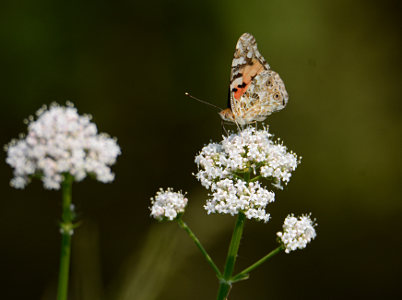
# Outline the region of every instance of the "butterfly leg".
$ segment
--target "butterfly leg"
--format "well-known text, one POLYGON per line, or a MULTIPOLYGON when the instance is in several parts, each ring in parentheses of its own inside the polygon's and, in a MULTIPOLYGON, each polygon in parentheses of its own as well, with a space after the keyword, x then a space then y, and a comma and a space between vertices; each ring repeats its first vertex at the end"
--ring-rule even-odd
POLYGON ((236 121, 235 122, 235 123, 238 129, 238 131, 241 131, 242 129, 236 121))
POLYGON ((228 137, 229 134, 224 125, 224 120, 221 120, 221 125, 223 130, 228 137))

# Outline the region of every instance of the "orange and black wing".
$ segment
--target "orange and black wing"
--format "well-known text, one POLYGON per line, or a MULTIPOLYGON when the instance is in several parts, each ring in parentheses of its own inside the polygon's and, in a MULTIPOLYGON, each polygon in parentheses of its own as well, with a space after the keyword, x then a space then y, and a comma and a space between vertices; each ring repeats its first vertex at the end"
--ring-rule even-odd
POLYGON ((269 70, 270 67, 258 50, 255 38, 250 33, 244 33, 239 39, 237 43, 231 68, 231 74, 229 92, 229 103, 233 113, 235 114, 240 105, 239 101, 241 97, 247 90, 255 76, 256 76, 265 70, 269 70))

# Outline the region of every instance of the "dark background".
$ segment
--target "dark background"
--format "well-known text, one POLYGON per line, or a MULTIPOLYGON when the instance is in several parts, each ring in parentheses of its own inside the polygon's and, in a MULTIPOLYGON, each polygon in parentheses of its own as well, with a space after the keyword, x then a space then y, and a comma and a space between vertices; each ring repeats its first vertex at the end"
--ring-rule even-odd
MULTIPOLYGON (((400 295, 401 287, 401 132, 401 1, 324 1, 318 0, 296 1, 53 1, 2 1, 0 12, 0 59, 1 79, 0 142, 3 146, 27 128, 22 121, 44 104, 72 100, 81 113, 91 113, 99 130, 117 137, 123 153, 114 167, 116 178, 112 184, 102 184, 89 179, 74 185, 73 200, 84 224, 74 234, 73 245, 70 300, 187 299, 214 299, 218 284, 216 278, 191 241, 175 223, 159 224, 149 217, 149 199, 161 186, 187 190, 190 203, 184 218, 197 234, 219 266, 223 266, 234 218, 229 216, 207 216, 202 207, 207 193, 191 174, 196 171, 194 156, 210 140, 219 141, 222 134, 219 117, 213 109, 186 98, 183 92, 188 91, 219 106, 225 106, 232 55, 238 37, 244 32, 250 32, 256 37, 261 53, 285 82, 290 98, 287 108, 266 119, 271 131, 303 159, 287 188, 276 195, 276 202, 268 207, 273 219, 267 224, 247 221, 238 259, 237 270, 244 268, 276 247, 275 236, 287 214, 312 212, 318 221, 318 238, 304 250, 277 256, 251 274, 251 279, 234 285, 229 299, 391 299, 400 295)), ((21 191, 8 186, 13 171, 5 164, 3 152, 0 176, 1 205, 0 214, 0 299, 55 299, 60 237, 57 226, 60 214, 60 192, 44 190, 38 181, 21 191)))

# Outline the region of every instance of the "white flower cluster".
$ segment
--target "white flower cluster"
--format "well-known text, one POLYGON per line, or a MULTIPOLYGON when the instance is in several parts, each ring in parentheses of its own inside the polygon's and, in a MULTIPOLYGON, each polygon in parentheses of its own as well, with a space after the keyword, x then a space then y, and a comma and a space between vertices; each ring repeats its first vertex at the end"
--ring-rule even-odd
POLYGON ((165 192, 161 187, 155 197, 151 198, 152 207, 151 208, 151 216, 158 220, 163 220, 165 217, 171 221, 175 219, 179 213, 183 213, 187 204, 188 200, 185 196, 181 191, 177 192, 173 192, 173 188, 168 188, 165 192))
POLYGON ((221 144, 211 143, 204 147, 195 160, 200 169, 196 176, 204 187, 209 188, 215 184, 219 180, 227 178, 233 178, 251 170, 253 175, 260 175, 265 178, 272 179, 275 186, 280 186, 283 181, 286 185, 289 181, 291 176, 291 172, 295 170, 300 160, 294 152, 287 152, 287 147, 280 143, 276 143, 271 140, 271 135, 266 129, 262 130, 258 130, 251 126, 237 133, 223 138, 221 144))
POLYGON ((270 219, 270 215, 266 213, 265 208, 267 204, 274 201, 275 194, 263 188, 259 182, 248 182, 241 180, 237 180, 233 181, 229 179, 224 179, 217 182, 212 189, 212 198, 208 200, 204 208, 207 210, 208 214, 213 213, 231 214, 232 216, 238 214, 240 211, 245 212, 246 217, 249 219, 255 219, 266 222, 270 219))
POLYGON ((199 171, 195 175, 204 187, 211 190, 210 198, 204 206, 208 213, 237 214, 241 211, 250 219, 257 219, 265 222, 269 221, 269 214, 264 210, 267 204, 274 201, 274 193, 267 190, 261 184, 262 179, 272 180, 273 186, 281 188, 281 183, 289 183, 291 172, 295 170, 300 160, 294 152, 287 152, 286 147, 278 142, 273 142, 267 129, 259 130, 250 126, 239 132, 223 138, 221 143, 211 143, 205 146, 195 158, 199 171))
POLYGON ((310 215, 303 215, 298 218, 294 217, 292 213, 286 217, 283 226, 283 232, 278 232, 277 235, 280 239, 282 243, 285 247, 285 252, 288 253, 297 249, 301 249, 305 248, 310 241, 316 237, 316 232, 314 227, 317 225, 312 219, 311 221, 310 215))
POLYGON ((113 182, 114 176, 109 167, 114 164, 121 151, 115 139, 111 138, 105 134, 98 134, 96 125, 91 122, 91 117, 87 115, 80 116, 72 105, 68 103, 66 108, 53 103, 49 109, 43 107, 36 113, 37 119, 30 117, 28 124, 28 134, 19 139, 11 141, 5 148, 7 152, 6 162, 14 169, 14 177, 9 184, 16 188, 23 188, 29 183, 32 176, 38 176, 43 182, 44 187, 48 189, 59 189, 64 178, 63 173, 70 173, 76 181, 82 180, 89 174, 93 175, 101 182, 113 182))

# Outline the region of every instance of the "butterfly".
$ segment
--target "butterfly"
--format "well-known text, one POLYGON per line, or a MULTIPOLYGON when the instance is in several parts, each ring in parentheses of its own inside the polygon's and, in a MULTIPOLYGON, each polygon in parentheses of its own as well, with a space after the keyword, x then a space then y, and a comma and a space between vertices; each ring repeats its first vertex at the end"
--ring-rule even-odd
POLYGON ((244 33, 239 39, 237 43, 231 67, 231 73, 228 100, 228 108, 218 112, 223 120, 235 123, 239 125, 244 125, 260 121, 264 121, 268 115, 285 107, 288 101, 288 95, 283 82, 278 73, 270 69, 270 67, 258 50, 255 38, 250 33, 244 33))

